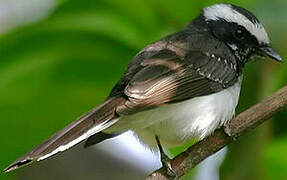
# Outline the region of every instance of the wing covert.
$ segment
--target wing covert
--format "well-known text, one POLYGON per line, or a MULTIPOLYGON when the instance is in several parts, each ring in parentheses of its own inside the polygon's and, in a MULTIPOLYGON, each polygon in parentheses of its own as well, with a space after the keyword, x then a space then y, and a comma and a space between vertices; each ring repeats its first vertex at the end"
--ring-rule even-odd
MULTIPOLYGON (((144 59, 141 63, 142 68, 134 76, 127 85, 124 91, 125 96, 127 96, 128 100, 124 105, 118 107, 117 112, 121 115, 127 115, 150 109, 169 103, 173 103, 200 96, 208 95, 219 91, 226 88, 222 83, 215 81, 211 75, 206 75, 197 70, 198 68, 203 67, 203 63, 207 64, 212 62, 215 67, 216 65, 211 59, 206 56, 200 57, 198 53, 193 56, 197 59, 192 60, 193 57, 189 55, 184 57, 180 57, 170 50, 164 50, 165 52, 161 52, 147 59, 144 59), (194 63, 201 60, 201 63, 194 63)), ((221 73, 225 76, 226 74, 221 73)))

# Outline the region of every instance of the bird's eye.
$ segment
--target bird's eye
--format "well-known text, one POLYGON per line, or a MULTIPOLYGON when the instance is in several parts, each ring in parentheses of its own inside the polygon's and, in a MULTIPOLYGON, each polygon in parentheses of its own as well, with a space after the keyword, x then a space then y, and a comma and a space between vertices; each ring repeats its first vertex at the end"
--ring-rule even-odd
POLYGON ((242 40, 244 37, 245 32, 244 28, 240 27, 239 27, 235 30, 234 34, 235 38, 239 40, 242 40))

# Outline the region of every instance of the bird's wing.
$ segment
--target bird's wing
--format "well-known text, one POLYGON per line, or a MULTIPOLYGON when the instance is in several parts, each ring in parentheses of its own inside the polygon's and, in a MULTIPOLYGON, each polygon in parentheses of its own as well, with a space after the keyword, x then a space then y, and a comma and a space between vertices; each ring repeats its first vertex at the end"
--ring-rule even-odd
MULTIPOLYGON (((120 95, 126 97, 126 101, 115 109, 118 115, 129 115, 151 109, 170 103, 174 103, 200 96, 207 95, 218 92, 233 85, 237 80, 237 78, 234 67, 227 63, 218 61, 218 57, 208 55, 199 51, 190 51, 183 57, 178 56, 175 52, 167 49, 164 49, 140 60, 136 58, 135 60, 140 62, 130 66, 122 80, 114 88, 110 97, 113 97, 113 94, 120 95)), ((96 144, 115 135, 98 133, 88 138, 86 143, 86 147, 96 144)))
POLYGON ((117 122, 118 117, 115 111, 116 107, 123 103, 125 99, 121 97, 113 97, 104 102, 103 104, 92 110, 75 121, 63 129, 41 144, 36 147, 25 155, 20 158, 7 167, 4 171, 7 172, 18 168, 31 162, 43 160, 59 152, 64 151, 78 143, 99 132, 107 128, 117 122))
POLYGON ((203 96, 218 92, 234 84, 237 80, 236 75, 230 66, 220 62, 199 51, 193 51, 182 57, 180 57, 170 50, 164 50, 164 52, 160 52, 149 58, 142 61, 141 63, 142 69, 137 72, 125 87, 124 93, 128 98, 128 100, 116 110, 119 115, 128 115, 154 108, 165 104, 178 102, 200 96, 203 96))

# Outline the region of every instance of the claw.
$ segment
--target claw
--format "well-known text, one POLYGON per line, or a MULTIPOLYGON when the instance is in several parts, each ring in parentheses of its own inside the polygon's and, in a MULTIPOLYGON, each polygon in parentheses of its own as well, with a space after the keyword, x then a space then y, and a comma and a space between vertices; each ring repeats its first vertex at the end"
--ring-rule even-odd
POLYGON ((228 124, 225 124, 223 128, 223 129, 225 133, 226 134, 230 137, 235 141, 237 140, 237 138, 233 136, 232 131, 228 124))
POLYGON ((167 168, 167 174, 172 177, 176 177, 176 174, 172 168, 171 163, 170 164, 171 159, 170 159, 163 153, 161 153, 161 161, 162 165, 166 170, 167 168))

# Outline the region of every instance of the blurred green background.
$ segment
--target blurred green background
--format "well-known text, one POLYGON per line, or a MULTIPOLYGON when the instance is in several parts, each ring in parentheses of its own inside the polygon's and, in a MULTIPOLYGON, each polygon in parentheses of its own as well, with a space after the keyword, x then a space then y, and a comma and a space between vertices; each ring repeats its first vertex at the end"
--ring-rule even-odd
MULTIPOLYGON (((46 0, 18 0, 0 0, 0 112, 1 116, 0 125, 1 146, 0 151, 0 169, 4 168, 11 162, 90 109, 104 100, 113 86, 119 79, 128 63, 137 52, 148 44, 182 28, 191 20, 199 14, 201 8, 219 2, 233 3, 244 7, 252 11, 262 22, 269 33, 274 48, 286 59, 287 35, 287 0, 237 0, 230 1, 164 0, 46 0)), ((284 179, 287 175, 287 111, 279 114, 270 121, 244 136, 238 141, 229 146, 227 154, 220 169, 220 179, 233 180, 255 180, 284 179)), ((83 179, 96 179, 99 172, 96 167, 101 168, 102 178, 119 179, 141 179, 152 170, 135 170, 127 164, 125 170, 111 171, 111 165, 117 169, 124 166, 119 159, 115 160, 98 156, 101 152, 88 150, 84 150, 80 147, 71 153, 63 154, 51 160, 41 162, 8 174, 0 173, 0 179, 16 180, 21 179, 79 179, 78 174, 83 179), (105 170, 110 176, 103 175, 105 170)), ((287 64, 278 64, 268 60, 258 60, 250 63, 245 67, 243 86, 239 104, 238 113, 248 108, 287 84, 287 64)), ((194 179, 195 171, 185 179, 194 179)))

